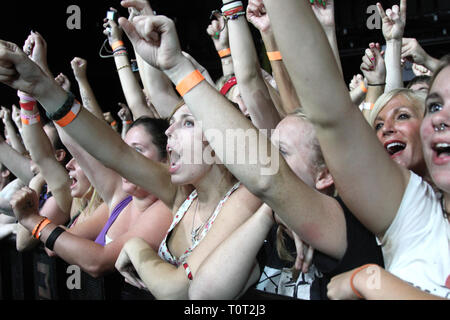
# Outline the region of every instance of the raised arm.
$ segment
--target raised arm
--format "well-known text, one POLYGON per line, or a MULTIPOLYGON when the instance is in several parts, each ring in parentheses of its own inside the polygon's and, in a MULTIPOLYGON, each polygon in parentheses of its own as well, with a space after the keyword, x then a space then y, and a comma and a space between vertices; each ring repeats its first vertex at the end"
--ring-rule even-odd
MULTIPOLYGON (((201 81, 184 94, 184 100, 198 121, 202 121, 203 132, 216 153, 216 155, 233 174, 239 180, 254 194, 258 196, 279 214, 287 224, 291 228, 306 242, 325 253, 338 257, 345 251, 345 222, 338 203, 333 199, 309 187, 293 173, 287 164, 280 156, 279 150, 272 144, 264 134, 258 134, 258 130, 223 96, 205 81, 201 81), (238 133, 254 136, 256 140, 244 145, 244 150, 236 150, 233 136, 224 142, 223 137, 238 133), (241 159, 253 159, 259 157, 255 162, 242 164, 241 159), (313 232, 310 225, 314 225, 313 232), (241 156, 247 158, 236 158, 241 156)), ((164 71, 181 90, 180 83, 194 72, 194 67, 181 53, 173 21, 160 15, 154 17, 137 17, 133 24, 124 19, 119 21, 139 52, 148 62, 164 71), (156 31, 162 40, 160 44, 145 41, 146 34, 156 31), (148 29, 143 28, 147 23, 148 29)))
POLYGON ((104 25, 105 29, 104 34, 108 36, 108 41, 114 52, 114 59, 124 95, 128 105, 136 119, 142 116, 151 116, 152 114, 147 105, 144 94, 131 68, 131 64, 128 55, 127 49, 124 44, 122 35, 123 33, 120 27, 112 20, 107 20, 104 25))
POLYGON ((421 46, 418 41, 414 38, 403 38, 402 42, 401 57, 402 59, 406 59, 411 61, 417 64, 425 67, 433 73, 436 69, 439 63, 439 60, 429 55, 421 46))
POLYGON ((278 89, 282 104, 283 114, 289 114, 301 106, 298 96, 293 86, 281 56, 277 57, 276 54, 279 50, 274 37, 270 24, 270 20, 267 14, 262 0, 249 0, 247 8, 247 19, 259 30, 266 49, 273 73, 278 89))
MULTIPOLYGON (((144 87, 159 115, 163 118, 167 118, 171 115, 173 110, 178 103, 180 99, 173 87, 169 79, 159 70, 153 67, 144 61, 136 50, 136 48, 134 48, 139 69, 144 87)), ((153 11, 147 0, 125 0, 121 2, 122 6, 131 10, 129 20, 132 22, 136 15, 143 16, 149 16, 153 15, 153 11)))
POLYGON ((75 57, 71 62, 71 66, 76 80, 78 83, 83 106, 87 109, 99 119, 103 119, 103 113, 101 108, 97 100, 88 80, 87 73, 87 61, 79 57, 75 57))
POLYGON ((386 80, 386 70, 384 60, 382 55, 380 51, 380 47, 378 43, 370 43, 369 48, 365 51, 360 68, 364 75, 367 80, 367 88, 368 92, 365 101, 365 107, 363 111, 364 116, 368 119, 370 112, 378 98, 384 93, 384 91, 386 80))
POLYGON ((234 67, 233 62, 232 55, 224 54, 230 47, 229 42, 229 35, 226 21, 222 15, 215 11, 214 15, 216 19, 213 20, 207 28, 207 34, 210 36, 216 50, 221 61, 222 71, 222 76, 226 77, 230 77, 234 75, 234 67))
POLYGON ((113 132, 109 125, 93 116, 90 112, 78 107, 78 103, 73 103, 68 94, 52 79, 47 76, 14 44, 0 41, 0 54, 4 59, 0 64, 7 65, 13 61, 16 68, 15 71, 8 69, 0 76, 0 80, 12 87, 27 92, 35 97, 53 118, 70 135, 86 150, 106 166, 118 172, 121 176, 151 192, 171 208, 177 191, 176 187, 172 185, 166 164, 153 161, 142 155, 124 142, 119 135, 113 132), (64 113, 69 112, 71 105, 74 109, 67 115, 77 114, 71 123, 66 122, 67 117, 54 115, 62 106, 66 109, 64 113))
MULTIPOLYGON (((281 119, 275 107, 265 83, 261 72, 261 68, 255 48, 253 44, 253 39, 245 15, 241 15, 234 19, 228 17, 227 23, 231 53, 233 58, 234 69, 240 94, 253 122, 258 129, 263 129, 270 130, 275 128, 281 119)), ((224 0, 224 4, 230 1, 224 0)))
POLYGON ((0 162, 7 166, 10 171, 24 183, 27 185, 34 175, 30 168, 30 159, 21 154, 14 149, 3 139, 2 135, 0 135, 0 162))
POLYGON ((16 132, 16 128, 12 121, 11 114, 11 110, 8 109, 2 106, 0 108, 0 118, 3 122, 5 127, 5 130, 12 147, 13 148, 18 152, 21 154, 25 154, 27 151, 24 146, 23 143, 21 136, 16 132))
POLYGON ((398 5, 394 5, 391 9, 387 9, 385 12, 381 4, 377 2, 377 7, 382 19, 382 27, 383 35, 386 41, 386 52, 385 56, 386 70, 386 82, 385 93, 395 89, 404 87, 403 80, 403 76, 401 64, 402 42, 403 35, 406 22, 406 11, 407 9, 406 0, 401 0, 400 7, 398 5))
MULTIPOLYGON (((340 195, 349 208, 367 228, 376 234, 383 234, 393 220, 401 202, 410 175, 408 171, 401 168, 390 159, 362 114, 353 105, 326 37, 320 26, 307 1, 286 0, 281 8, 276 0, 266 0, 265 4, 271 19, 277 42, 280 47, 292 80, 300 96, 305 111, 314 125, 327 164, 333 176, 340 195), (326 91, 318 89, 326 86, 326 91), (298 41, 292 42, 294 36, 298 41), (299 59, 305 63, 298 64, 299 59), (391 186, 386 188, 381 186, 391 186)), ((406 0, 402 0, 402 7, 406 6, 406 0)))

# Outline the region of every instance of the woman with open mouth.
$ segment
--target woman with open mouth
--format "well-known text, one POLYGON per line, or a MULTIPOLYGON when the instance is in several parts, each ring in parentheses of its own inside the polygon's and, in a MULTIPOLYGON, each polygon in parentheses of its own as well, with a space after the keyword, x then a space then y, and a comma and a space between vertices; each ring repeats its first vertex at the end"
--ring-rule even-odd
POLYGON ((425 161, 423 157, 422 146, 420 138, 420 127, 424 114, 424 109, 426 94, 419 92, 415 92, 409 89, 397 89, 386 93, 379 97, 369 115, 368 121, 375 130, 378 138, 392 159, 402 166, 414 172, 428 181, 430 180, 425 161))

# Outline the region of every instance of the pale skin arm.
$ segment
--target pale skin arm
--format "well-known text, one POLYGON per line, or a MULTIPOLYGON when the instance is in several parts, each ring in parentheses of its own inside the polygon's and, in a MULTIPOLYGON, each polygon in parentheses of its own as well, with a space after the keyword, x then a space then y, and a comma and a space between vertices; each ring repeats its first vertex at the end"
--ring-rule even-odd
MULTIPOLYGON (((358 293, 367 300, 445 300, 444 298, 424 292, 395 276, 379 266, 375 265, 371 266, 356 273, 353 280, 353 284, 358 293)), ((333 277, 328 285, 328 297, 333 300, 357 300, 359 298, 352 289, 350 283, 351 277, 356 269, 333 277)))
MULTIPOLYGON (((150 65, 140 57, 139 53, 134 48, 141 78, 145 90, 149 96, 151 101, 161 118, 168 118, 171 114, 173 110, 178 103, 180 99, 173 87, 171 82, 164 73, 150 65)), ((141 15, 154 16, 153 11, 147 0, 126 0, 121 2, 122 6, 129 9, 130 13, 129 21, 133 21, 136 16, 136 14, 141 15)))
POLYGON ((12 147, 14 149, 21 154, 25 154, 26 150, 21 139, 21 136, 17 134, 15 126, 12 121, 11 114, 11 110, 8 109, 2 106, 0 109, 0 117, 3 121, 6 131, 7 134, 12 147))
MULTIPOLYGON (((292 84, 285 66, 282 60, 270 60, 270 62, 273 73, 278 89, 284 114, 289 114, 301 106, 298 96, 292 84)), ((270 25, 270 21, 266 11, 262 0, 250 0, 247 9, 247 19, 259 30, 267 52, 275 52, 280 50, 277 45, 270 25)))
MULTIPOLYGON (((82 270, 94 277, 99 277, 114 270, 114 264, 125 242, 129 239, 138 236, 145 237, 146 233, 152 235, 145 238, 153 238, 158 229, 163 229, 163 224, 158 224, 156 220, 153 220, 153 224, 143 226, 141 221, 137 226, 122 234, 109 244, 104 247, 87 239, 78 237, 68 232, 64 232, 57 240, 53 250, 57 255, 70 264, 75 264, 80 266, 82 270)), ((31 189, 25 188, 15 194, 11 202, 16 216, 21 224, 29 231, 33 229, 35 225, 39 223, 42 218, 36 213, 37 205, 37 195, 31 189)), ((45 243, 48 237, 58 225, 51 223, 42 230, 40 241, 45 243)), ((170 216, 170 212, 166 207, 164 212, 170 216)), ((160 239, 164 232, 160 230, 160 239)), ((155 212, 155 215, 164 214, 155 212)), ((155 247, 155 241, 151 244, 155 247)), ((159 220, 166 222, 163 218, 159 220)))
MULTIPOLYGON (((221 15, 217 14, 215 16, 218 20, 213 20, 210 24, 207 29, 207 34, 210 36, 215 48, 217 52, 230 48, 229 41, 229 37, 227 24, 224 18, 221 15)), ((221 58, 222 72, 223 76, 232 76, 234 73, 234 68, 232 55, 221 58)))
POLYGON ((257 128, 269 130, 274 129, 281 119, 274 105, 266 85, 262 76, 261 69, 253 42, 252 36, 247 22, 245 16, 241 16, 234 20, 228 20, 227 24, 229 36, 229 41, 233 59, 234 69, 240 94, 247 108, 252 121, 257 128))
MULTIPOLYGON (((131 64, 128 55, 119 55, 115 54, 114 59, 115 63, 122 87, 125 98, 130 109, 136 119, 142 116, 152 116, 152 113, 147 106, 146 100, 141 88, 131 68, 131 64)), ((109 44, 112 45, 118 41, 122 41, 122 31, 114 21, 108 20, 104 25, 104 27, 110 27, 112 32, 108 33, 105 29, 104 34, 108 36, 109 44)))
POLYGON ((87 77, 87 61, 79 57, 75 57, 71 62, 71 66, 76 80, 77 80, 79 86, 80 94, 82 100, 83 106, 87 109, 99 119, 103 119, 103 113, 101 107, 100 107, 90 84, 87 77))
POLYGON ((259 268, 256 262, 255 258, 274 222, 272 218, 272 209, 264 204, 260 209, 241 226, 212 252, 203 263, 189 288, 189 298, 193 300, 226 300, 235 299, 247 289, 252 284, 258 280, 259 272, 259 268))
POLYGON ((439 64, 439 60, 429 55, 421 46, 416 39, 412 38, 403 38, 402 43, 401 58, 411 60, 417 64, 425 67, 432 72, 437 69, 439 64))
POLYGON ((0 161, 7 166, 10 171, 17 177, 26 184, 28 184, 34 175, 30 168, 30 160, 18 152, 14 149, 5 141, 0 134, 0 161))
MULTIPOLYGON (((172 185, 166 164, 153 161, 142 155, 124 142, 118 134, 112 134, 113 130, 105 122, 98 119, 89 112, 82 108, 76 119, 63 129, 71 136, 86 150, 106 166, 118 172, 121 176, 151 192, 168 206, 172 208, 177 190, 176 186, 172 185)), ((0 41, 0 55, 3 55, 0 63, 0 80, 8 84, 15 89, 20 89, 34 96, 46 110, 52 113, 59 109, 67 99, 67 94, 54 80, 46 75, 14 44, 0 41), (16 69, 12 70, 1 66, 6 63, 14 61, 16 69)))
POLYGON ((281 9, 274 0, 266 0, 265 4, 270 16, 277 42, 284 54, 284 58, 292 80, 301 98, 304 109, 313 124, 327 163, 338 189, 340 195, 349 208, 368 229, 379 236, 385 232, 393 220, 401 202, 410 174, 406 169, 402 169, 390 159, 368 124, 359 110, 353 106, 325 35, 311 9, 310 4, 305 1, 287 0, 281 9), (316 90, 325 85, 327 88, 326 92, 316 90), (294 35, 298 41, 292 42, 294 35), (371 152, 361 152, 361 150, 371 150, 371 152), (391 186, 386 189, 379 186, 391 186), (305 63, 298 64, 299 59, 305 63), (331 107, 329 101, 335 102, 331 107), (327 73, 326 77, 320 76, 327 73), (352 166, 348 165, 351 160, 352 166))
MULTIPOLYGON (((289 227, 297 233, 299 237, 318 250, 336 257, 341 257, 346 250, 345 221, 339 204, 333 199, 316 191, 305 184, 293 173, 280 155, 278 151, 264 135, 257 135, 258 142, 251 145, 246 145, 245 154, 258 154, 257 149, 258 145, 266 147, 270 155, 261 155, 258 163, 242 165, 223 161, 227 156, 222 150, 235 150, 232 138, 225 142, 230 144, 223 148, 221 142, 208 136, 210 129, 219 130, 225 138, 228 129, 256 130, 253 126, 232 104, 205 81, 196 86, 184 96, 184 100, 197 120, 202 120, 204 134, 219 157, 238 180, 242 182, 251 192, 259 197, 280 215, 289 227), (279 163, 279 169, 277 174, 260 174, 266 169, 270 169, 267 163, 272 164, 279 163)), ((148 62, 164 70, 175 85, 195 70, 192 64, 183 56, 179 47, 173 23, 170 19, 162 16, 136 18, 135 23, 131 24, 123 18, 120 22, 142 57, 147 57, 148 62), (142 35, 146 24, 152 25, 151 30, 159 30, 164 33, 161 36, 164 40, 158 48, 145 41, 142 35)))
MULTIPOLYGON (((370 105, 374 104, 377 100, 384 92, 384 84, 386 80, 386 70, 384 60, 380 51, 380 47, 378 43, 369 43, 369 49, 366 49, 365 54, 363 57, 361 66, 360 68, 364 75, 367 80, 368 87, 367 85, 368 92, 365 101, 370 105)), ((363 112, 364 115, 367 119, 369 117, 370 111, 365 109, 363 112)))
POLYGON ((385 92, 389 92, 395 89, 404 87, 401 63, 402 39, 406 22, 406 16, 407 0, 401 0, 400 7, 398 5, 394 5, 391 9, 384 10, 380 3, 377 3, 377 7, 383 22, 382 27, 384 37, 386 41, 386 52, 385 56, 386 70, 386 83, 385 92))
MULTIPOLYGON (((146 242, 141 239, 131 239, 124 247, 116 263, 116 267, 127 279, 130 278, 130 266, 133 265, 137 273, 147 288, 158 300, 173 299, 188 299, 189 282, 183 266, 176 267, 162 260, 158 255, 157 251, 150 248, 146 242)), ((242 186, 233 193, 224 205, 211 228, 201 242, 192 252, 187 259, 188 264, 194 278, 194 280, 200 267, 208 256, 257 210, 257 208, 261 205, 261 201, 252 195, 242 186)))

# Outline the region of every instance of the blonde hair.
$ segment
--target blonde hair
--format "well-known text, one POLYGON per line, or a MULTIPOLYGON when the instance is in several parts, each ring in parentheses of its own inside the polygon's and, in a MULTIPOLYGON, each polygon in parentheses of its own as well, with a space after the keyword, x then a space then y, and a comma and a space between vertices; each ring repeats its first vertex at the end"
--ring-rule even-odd
POLYGON ((100 196, 95 188, 91 185, 85 194, 80 198, 73 198, 72 210, 71 211, 76 213, 76 214, 80 213, 84 216, 87 217, 91 216, 94 211, 103 203, 103 199, 100 196), (89 200, 87 200, 87 195, 93 192, 89 200))
POLYGON ((399 88, 401 89, 396 89, 383 94, 377 100, 373 108, 370 112, 368 117, 368 121, 371 126, 374 127, 376 119, 378 115, 389 102, 396 97, 400 95, 407 99, 412 105, 418 113, 424 115, 426 94, 422 92, 412 91, 414 90, 403 88, 399 88))

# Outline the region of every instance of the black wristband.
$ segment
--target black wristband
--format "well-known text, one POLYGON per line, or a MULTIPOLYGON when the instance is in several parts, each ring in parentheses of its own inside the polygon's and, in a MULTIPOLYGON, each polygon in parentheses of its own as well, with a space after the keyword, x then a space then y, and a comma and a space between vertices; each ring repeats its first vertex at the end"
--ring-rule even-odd
POLYGON ((61 234, 65 232, 64 228, 58 227, 54 229, 47 239, 45 245, 48 249, 53 251, 54 245, 57 239, 61 234))
POLYGON ((61 120, 71 109, 73 105, 75 100, 75 96, 70 92, 67 92, 68 96, 65 103, 55 112, 50 114, 51 113, 46 112, 47 117, 51 120, 56 121, 61 120))
POLYGON ((375 84, 369 84, 368 82, 368 86, 385 86, 386 84, 387 83, 375 84))

